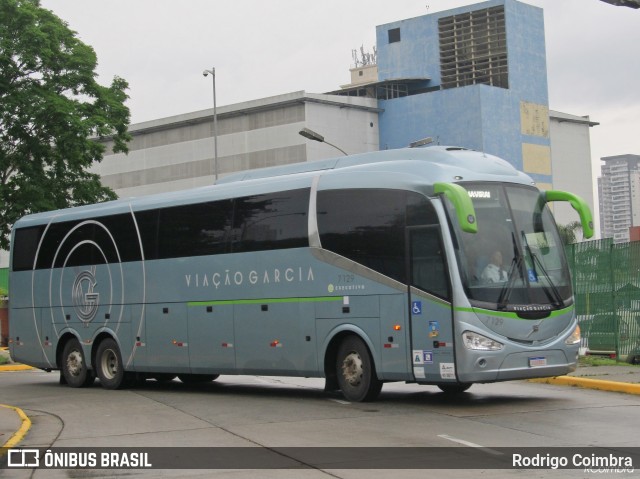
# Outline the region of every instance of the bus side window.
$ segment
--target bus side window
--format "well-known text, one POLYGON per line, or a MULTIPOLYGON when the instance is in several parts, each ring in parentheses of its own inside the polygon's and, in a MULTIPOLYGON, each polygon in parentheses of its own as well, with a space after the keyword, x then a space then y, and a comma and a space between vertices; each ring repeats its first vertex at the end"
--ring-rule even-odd
POLYGON ((12 271, 21 271, 33 269, 36 256, 36 252, 42 235, 44 231, 44 226, 38 226, 18 229, 14 232, 14 240, 12 245, 13 251, 13 256, 12 271))
POLYGON ((404 233, 406 222, 406 192, 399 190, 369 189, 345 189, 318 191, 318 225, 322 247, 341 255, 398 281, 405 283, 405 258, 404 233))
POLYGON ((444 259, 442 245, 440 239, 438 227, 416 229, 411 232, 411 284, 416 287, 427 292, 446 299, 450 298, 448 275, 444 259))
POLYGON ((231 234, 232 252, 246 252, 308 247, 308 222, 307 215, 309 200, 310 188, 300 189, 274 193, 263 194, 234 199, 234 216, 231 234))
POLYGON ((405 226, 437 224, 437 216, 433 207, 427 198, 416 192, 386 189, 342 189, 318 191, 318 225, 322 247, 366 266, 378 272, 403 283, 407 283, 405 256, 405 226))

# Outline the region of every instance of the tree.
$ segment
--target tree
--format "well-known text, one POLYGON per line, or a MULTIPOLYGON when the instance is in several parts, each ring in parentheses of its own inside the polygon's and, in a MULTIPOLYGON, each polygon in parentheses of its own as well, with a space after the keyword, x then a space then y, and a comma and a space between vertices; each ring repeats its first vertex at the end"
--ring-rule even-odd
POLYGON ((105 147, 95 138, 112 137, 114 152, 127 152, 129 109, 124 105, 128 83, 116 76, 109 87, 99 85, 96 80, 97 59, 94 50, 82 42, 63 20, 40 6, 39 0, 1 0, 0 5, 0 248, 8 249, 10 230, 15 221, 25 214, 115 199, 115 192, 101 184, 99 176, 86 171, 92 164, 102 160, 105 147))
POLYGON ((577 239, 576 232, 578 231, 582 232, 582 226, 580 221, 575 221, 565 225, 558 225, 558 229, 560 236, 562 240, 565 245, 576 243, 577 239))

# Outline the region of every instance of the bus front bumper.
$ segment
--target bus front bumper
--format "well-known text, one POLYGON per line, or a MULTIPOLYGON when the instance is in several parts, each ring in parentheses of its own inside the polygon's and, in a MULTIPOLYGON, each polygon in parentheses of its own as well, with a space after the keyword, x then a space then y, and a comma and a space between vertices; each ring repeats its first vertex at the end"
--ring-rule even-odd
POLYGON ((493 356, 480 351, 465 354, 458 369, 458 381, 466 383, 479 383, 558 376, 567 374, 576 370, 578 347, 573 353, 573 348, 567 351, 557 349, 536 351, 516 352, 507 355, 493 356))

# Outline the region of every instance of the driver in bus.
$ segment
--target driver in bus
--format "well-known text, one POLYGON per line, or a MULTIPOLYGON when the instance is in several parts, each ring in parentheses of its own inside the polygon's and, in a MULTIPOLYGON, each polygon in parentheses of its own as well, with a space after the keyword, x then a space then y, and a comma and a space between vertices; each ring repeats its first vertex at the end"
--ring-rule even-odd
POLYGON ((498 250, 491 255, 489 264, 485 267, 481 275, 481 279, 486 282, 492 283, 497 282, 503 282, 507 280, 507 274, 503 267, 503 260, 502 253, 498 250))

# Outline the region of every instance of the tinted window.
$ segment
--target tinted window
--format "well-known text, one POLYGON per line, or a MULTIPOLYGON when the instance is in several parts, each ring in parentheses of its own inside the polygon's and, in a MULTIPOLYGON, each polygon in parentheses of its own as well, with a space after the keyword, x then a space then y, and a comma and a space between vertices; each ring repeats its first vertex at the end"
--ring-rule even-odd
MULTIPOLYGON (((156 233, 158 249, 157 258, 169 258, 221 254, 227 252, 227 236, 231 222, 232 206, 231 200, 220 201, 188 205, 162 209, 159 214, 159 225, 156 233)), ((153 237, 144 243, 153 244, 153 237)), ((154 225, 149 225, 152 232, 154 225)), ((152 253, 148 257, 153 258, 152 253)))
POLYGON ((144 259, 148 260, 157 259, 158 257, 159 218, 160 210, 149 210, 143 211, 135 212, 135 217, 140 233, 144 254, 144 259))
POLYGON ((45 227, 41 226, 16 230, 13 248, 13 270, 32 269, 35 260, 39 269, 55 267, 88 265, 141 260, 140 242, 146 259, 157 259, 220 254, 230 252, 257 251, 308 246, 308 220, 309 188, 240 198, 137 212, 135 216, 141 239, 140 241, 132 215, 126 214, 76 221, 51 224, 44 234, 45 227), (36 260, 36 252, 42 233, 45 237, 36 260))
POLYGON ((289 191, 280 192, 235 199, 233 231, 232 236, 232 252, 241 252, 303 247, 308 246, 308 220, 309 188, 289 191))
POLYGON ((309 199, 309 189, 295 190, 206 203, 194 204, 136 213, 146 259, 157 259, 222 254, 222 253, 256 251, 308 246, 308 225, 307 214, 309 199))
POLYGON ((16 230, 13 248, 13 267, 15 271, 32 269, 35 260, 37 269, 44 269, 54 267, 100 264, 107 262, 123 262, 140 260, 140 249, 137 233, 130 213, 86 220, 54 223, 47 228, 41 226, 16 230), (44 238, 36 260, 36 253, 40 239, 44 233, 44 238))
POLYGON ((318 192, 318 225, 323 248, 333 251, 399 281, 406 282, 405 265, 405 229, 406 225, 438 223, 435 213, 429 201, 424 196, 414 193, 396 190, 378 190, 355 189, 351 190, 331 190, 318 192))
POLYGON ((12 245, 12 255, 13 253, 12 268, 14 271, 29 270, 33 268, 36 252, 42 233, 44 230, 44 226, 37 226, 28 228, 16 229, 14 236, 14 241, 12 245))
POLYGON ((443 298, 449 298, 449 284, 447 271, 438 228, 435 227, 415 229, 411 234, 411 284, 416 287, 422 290, 443 298))

